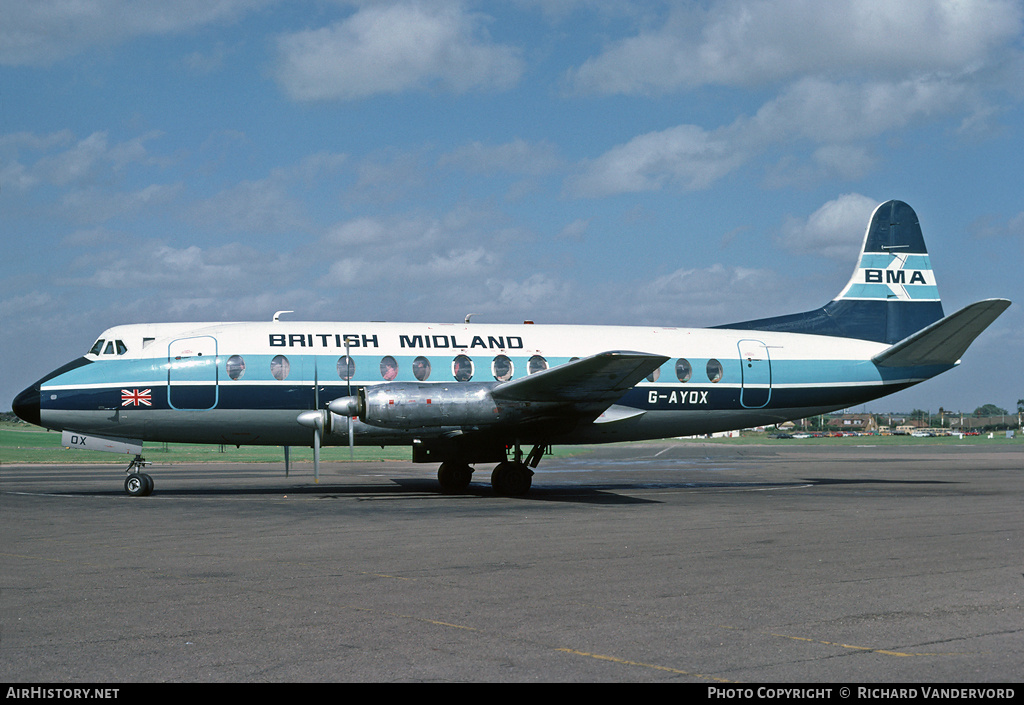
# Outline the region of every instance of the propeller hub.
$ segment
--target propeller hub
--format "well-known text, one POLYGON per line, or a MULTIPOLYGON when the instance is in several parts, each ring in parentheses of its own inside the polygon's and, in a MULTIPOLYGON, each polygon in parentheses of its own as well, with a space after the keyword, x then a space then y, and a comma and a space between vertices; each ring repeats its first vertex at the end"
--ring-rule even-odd
POLYGON ((358 416, 359 405, 357 396, 348 396, 335 399, 328 404, 328 407, 332 412, 342 416, 353 417, 358 416))
POLYGON ((325 429, 327 413, 322 410, 312 410, 300 413, 297 418, 298 423, 308 428, 320 431, 325 429))

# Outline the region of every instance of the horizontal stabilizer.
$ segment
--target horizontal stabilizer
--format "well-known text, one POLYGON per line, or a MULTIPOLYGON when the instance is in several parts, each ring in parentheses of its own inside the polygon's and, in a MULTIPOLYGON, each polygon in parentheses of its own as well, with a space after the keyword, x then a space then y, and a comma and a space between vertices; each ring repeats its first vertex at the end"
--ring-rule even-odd
POLYGON ((1012 302, 1004 299, 988 299, 970 305, 926 327, 871 358, 876 365, 887 367, 905 367, 923 365, 955 365, 976 337, 988 327, 1012 302))
POLYGON ((661 366, 670 358, 665 356, 636 352, 610 351, 566 363, 528 376, 501 384, 493 389, 493 398, 514 401, 585 403, 605 402, 609 404, 661 366))

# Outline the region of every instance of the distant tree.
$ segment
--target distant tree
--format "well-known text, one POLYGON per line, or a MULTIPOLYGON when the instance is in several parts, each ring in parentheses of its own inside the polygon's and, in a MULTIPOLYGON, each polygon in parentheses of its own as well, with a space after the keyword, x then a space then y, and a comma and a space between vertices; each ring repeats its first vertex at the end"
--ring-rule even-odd
POLYGON ((1018 413, 1024 413, 1024 399, 1018 399, 1017 402, 1017 409, 1018 413))
POLYGON ((993 404, 986 404, 975 409, 974 416, 979 417, 1008 415, 1008 411, 993 404))

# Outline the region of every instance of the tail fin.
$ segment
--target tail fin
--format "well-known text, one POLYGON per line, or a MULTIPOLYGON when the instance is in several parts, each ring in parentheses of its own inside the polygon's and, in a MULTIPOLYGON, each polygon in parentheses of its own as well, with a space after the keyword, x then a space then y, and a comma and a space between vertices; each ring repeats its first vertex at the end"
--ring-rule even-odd
POLYGON ((877 206, 869 221, 859 262, 848 284, 836 298, 821 308, 803 313, 731 324, 718 327, 805 333, 862 339, 893 344, 943 318, 943 311, 930 261, 916 212, 904 202, 892 200, 877 206))

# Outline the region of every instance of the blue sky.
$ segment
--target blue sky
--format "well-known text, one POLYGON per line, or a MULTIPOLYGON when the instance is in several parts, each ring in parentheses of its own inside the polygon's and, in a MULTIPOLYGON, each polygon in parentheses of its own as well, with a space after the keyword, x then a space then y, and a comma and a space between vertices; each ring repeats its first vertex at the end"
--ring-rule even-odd
POLYGON ((702 326, 805 310, 823 304, 845 286, 873 206, 894 197, 909 202, 921 219, 947 314, 978 299, 1003 296, 1016 302, 966 354, 959 370, 869 406, 869 410, 972 409, 988 402, 1013 410, 1024 395, 1021 264, 1024 260, 1024 6, 1018 1, 901 2, 804 0, 671 2, 563 0, 485 2, 205 0, 171 2, 0 0, 0 313, 3 405, 37 377, 85 352, 102 329, 119 323, 184 320, 268 320, 280 308, 310 320, 474 320, 702 326))

